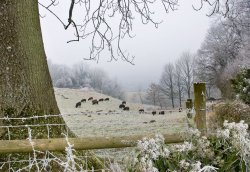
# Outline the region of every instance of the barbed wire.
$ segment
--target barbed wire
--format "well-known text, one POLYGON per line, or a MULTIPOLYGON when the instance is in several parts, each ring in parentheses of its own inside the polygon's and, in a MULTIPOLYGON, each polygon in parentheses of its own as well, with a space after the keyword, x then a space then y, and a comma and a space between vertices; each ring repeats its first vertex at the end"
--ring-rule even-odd
MULTIPOLYGON (((25 127, 27 128, 28 136, 27 140, 28 140, 32 148, 32 153, 29 153, 29 159, 19 159, 17 160, 9 155, 6 161, 4 161, 0 162, 0 171, 2 170, 6 170, 6 164, 8 167, 8 171, 13 171, 19 172, 34 169, 38 172, 46 171, 50 171, 52 167, 49 165, 55 163, 59 166, 66 172, 91 172, 100 171, 104 172, 108 172, 112 171, 108 168, 107 164, 104 163, 104 168, 102 169, 94 169, 94 167, 93 166, 91 170, 88 169, 88 159, 90 159, 94 157, 86 154, 83 156, 77 156, 74 147, 74 145, 70 143, 68 138, 68 134, 63 133, 63 137, 64 136, 68 146, 65 149, 66 156, 64 157, 59 156, 59 157, 52 152, 48 151, 43 152, 35 149, 35 146, 32 137, 32 131, 31 127, 52 126, 57 126, 66 125, 64 124, 36 124, 34 125, 23 125, 11 126, 13 125, 7 126, 0 126, 2 128, 7 128, 8 130, 9 131, 9 128, 14 127, 25 127), (28 165, 23 166, 17 170, 12 167, 12 165, 17 163, 21 164, 25 163, 28 165), (85 169, 82 164, 77 162, 81 162, 84 160, 85 162, 85 169), (43 158, 37 158, 39 154, 44 154, 43 158)), ((107 161, 104 156, 103 158, 102 156, 103 162, 107 161)), ((52 115, 53 117, 58 116, 62 116, 60 115, 52 115)), ((9 132, 8 131, 9 136, 9 140, 10 138, 10 132, 9 132)), ((28 117, 28 119, 32 119, 32 117, 28 117)), ((7 119, 11 119, 13 118, 9 118, 7 119)), ((18 119, 20 118, 16 118, 14 119, 18 119)), ((23 117, 21 120, 24 119, 23 117)), ((36 118, 38 117, 33 117, 36 118)), ((49 134, 48 137, 49 139, 49 134)))
MULTIPOLYGON (((26 117, 15 117, 5 116, 0 118, 0 120, 6 121, 4 125, 0 125, 0 129, 7 129, 8 139, 11 140, 11 130, 14 128, 23 128, 27 129, 27 133, 28 138, 27 139, 32 147, 33 151, 29 155, 29 159, 16 159, 10 156, 4 161, 0 162, 0 172, 4 167, 8 166, 8 171, 24 171, 30 170, 35 168, 37 172, 44 171, 50 171, 51 167, 50 163, 55 163, 59 166, 66 171, 74 171, 87 172, 91 171, 96 172, 94 171, 112 172, 111 165, 114 165, 115 161, 108 153, 100 155, 97 153, 99 158, 100 156, 103 160, 104 164, 104 169, 93 169, 95 168, 90 169, 88 164, 89 160, 94 157, 86 154, 83 156, 78 156, 75 154, 74 145, 71 144, 68 139, 68 134, 71 129, 71 132, 73 128, 77 128, 77 123, 70 123, 71 127, 69 128, 66 123, 40 123, 35 124, 36 119, 38 123, 40 119, 45 119, 49 122, 50 118, 61 117, 63 118, 72 116, 73 115, 78 115, 82 116, 84 114, 60 114, 56 115, 44 115, 38 116, 38 115, 26 117), (65 149, 65 153, 66 153, 64 157, 59 156, 50 151, 40 152, 42 151, 35 150, 33 141, 32 136, 32 130, 35 127, 47 127, 47 138, 50 139, 50 132, 53 127, 65 127, 67 132, 62 133, 68 145, 65 149), (12 166, 17 163, 22 164, 27 164, 20 169, 16 170, 12 166), (33 124, 25 124, 31 120, 33 124), (39 154, 43 154, 43 158, 38 157, 39 154), (80 162, 85 162, 85 164, 78 163, 80 162), (19 121, 16 123, 12 121, 19 121)), ((119 169, 122 165, 118 163, 119 169)), ((98 116, 97 112, 91 112, 97 114, 98 116)), ((180 124, 180 121, 176 123, 180 124)), ((182 122, 185 123, 185 121, 182 122)))

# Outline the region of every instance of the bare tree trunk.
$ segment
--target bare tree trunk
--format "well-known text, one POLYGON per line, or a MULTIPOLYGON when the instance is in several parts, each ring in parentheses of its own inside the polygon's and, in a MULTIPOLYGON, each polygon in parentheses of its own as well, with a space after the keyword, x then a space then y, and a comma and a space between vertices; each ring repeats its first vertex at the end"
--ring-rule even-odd
MULTIPOLYGON (((172 107, 174 108, 175 107, 174 102, 174 96, 173 85, 171 81, 171 97, 172 107)), ((171 80, 172 80, 172 79, 171 78, 171 80)))
MULTIPOLYGON (((56 102, 51 79, 49 74, 47 62, 43 44, 39 18, 38 4, 38 0, 0 0, 0 43, 0 110, 0 116, 8 115, 10 117, 20 117, 23 115, 28 116, 50 114, 59 114, 59 110, 56 102)), ((54 120, 54 122, 65 122, 60 118, 54 120)), ((59 135, 62 133, 57 130, 57 134, 59 135)))
POLYGON ((179 97, 179 104, 181 108, 182 106, 182 99, 181 90, 179 86, 178 85, 179 89, 178 87, 179 97))

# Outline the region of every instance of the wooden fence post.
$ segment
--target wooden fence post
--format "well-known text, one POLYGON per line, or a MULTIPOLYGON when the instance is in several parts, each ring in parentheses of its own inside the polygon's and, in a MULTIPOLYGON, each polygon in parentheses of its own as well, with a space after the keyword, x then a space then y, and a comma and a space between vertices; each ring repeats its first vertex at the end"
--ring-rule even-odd
POLYGON ((192 99, 187 99, 186 103, 187 115, 188 118, 192 118, 191 109, 192 111, 193 105, 192 99))
POLYGON ((205 135, 207 131, 206 124, 206 87, 205 83, 194 83, 194 107, 196 115, 195 116, 195 121, 197 129, 203 134, 201 135, 205 135))

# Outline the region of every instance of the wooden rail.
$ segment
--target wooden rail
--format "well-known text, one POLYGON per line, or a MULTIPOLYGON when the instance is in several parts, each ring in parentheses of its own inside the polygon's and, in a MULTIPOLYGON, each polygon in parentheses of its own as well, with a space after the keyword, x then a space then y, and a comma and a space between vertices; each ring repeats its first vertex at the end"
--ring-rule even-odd
MULTIPOLYGON (((69 143, 74 145, 73 148, 77 150, 103 149, 112 148, 118 148, 131 147, 136 146, 137 141, 140 140, 145 137, 145 136, 139 135, 134 136, 114 137, 99 137, 77 138, 69 138, 69 143)), ((34 147, 35 150, 42 151, 64 151, 66 146, 67 147, 69 146, 64 138, 56 138, 54 139, 36 139, 32 140, 34 147)), ((31 143, 27 140, 0 140, 0 153, 9 153, 32 152, 33 150, 31 143)), ((184 141, 181 136, 181 134, 165 134, 167 135, 163 135, 165 139, 165 143, 179 143, 184 141)), ((147 137, 154 137, 154 135, 148 135, 150 136, 146 136, 147 137)))

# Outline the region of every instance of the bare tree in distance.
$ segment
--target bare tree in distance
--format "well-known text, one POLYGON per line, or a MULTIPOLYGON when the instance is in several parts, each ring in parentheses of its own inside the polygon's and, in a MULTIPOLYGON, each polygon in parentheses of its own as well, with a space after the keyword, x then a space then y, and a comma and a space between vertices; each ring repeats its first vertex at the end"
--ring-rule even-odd
POLYGON ((103 85, 103 94, 105 94, 113 97, 118 98, 122 100, 124 99, 124 95, 125 96, 121 86, 120 85, 117 81, 116 79, 112 79, 106 78, 107 82, 106 80, 104 87, 103 85))
POLYGON ((74 65, 72 69, 72 73, 74 77, 74 79, 76 82, 75 87, 90 87, 90 76, 91 70, 89 66, 87 64, 83 63, 78 63, 74 65))
POLYGON ((137 93, 140 100, 140 103, 143 104, 144 104, 144 97, 143 92, 141 87, 139 86, 137 93))
POLYGON ((174 109, 175 105, 174 103, 175 95, 175 87, 174 89, 175 83, 174 84, 175 80, 174 79, 175 75, 174 77, 175 70, 174 65, 171 63, 169 63, 165 65, 164 70, 161 77, 160 82, 160 89, 162 93, 168 97, 171 101, 172 106, 174 109))
POLYGON ((150 103, 153 103, 154 107, 156 105, 157 97, 157 90, 158 88, 156 84, 155 83, 151 83, 148 89, 147 90, 146 95, 147 93, 147 101, 148 99, 150 103))
POLYGON ((181 67, 179 63, 175 63, 175 70, 176 68, 175 73, 175 77, 177 89, 177 91, 179 102, 179 106, 182 107, 182 101, 184 94, 184 89, 183 85, 184 85, 182 78, 183 78, 182 76, 181 67))
POLYGON ((162 110, 163 105, 161 104, 163 104, 162 101, 163 97, 161 93, 160 87, 159 85, 155 83, 151 83, 148 89, 147 88, 146 97, 150 104, 153 104, 154 106, 159 105, 162 110))
POLYGON ((103 93, 103 88, 105 84, 106 81, 107 83, 106 77, 107 79, 107 75, 104 70, 98 68, 94 68, 96 69, 93 69, 89 75, 90 77, 90 85, 98 91, 98 92, 103 93))
POLYGON ((180 75, 182 78, 181 80, 183 81, 185 92, 187 93, 187 97, 190 98, 191 98, 191 90, 193 82, 193 78, 194 62, 194 54, 193 56, 190 52, 186 51, 185 53, 184 51, 178 60, 177 63, 178 69, 180 69, 180 75))

